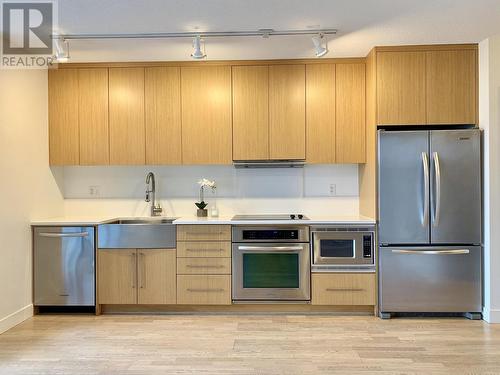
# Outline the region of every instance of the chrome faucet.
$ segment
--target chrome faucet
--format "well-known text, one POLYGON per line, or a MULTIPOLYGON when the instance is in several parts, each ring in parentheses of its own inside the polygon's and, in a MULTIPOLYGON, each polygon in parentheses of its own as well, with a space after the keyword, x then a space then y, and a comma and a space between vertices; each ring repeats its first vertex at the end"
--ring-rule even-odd
POLYGON ((153 172, 149 172, 146 178, 146 195, 145 199, 146 203, 151 201, 150 197, 152 197, 151 212, 151 216, 160 216, 162 212, 162 209, 159 203, 157 205, 156 200, 156 196, 155 177, 153 172), (150 181, 151 183, 151 189, 150 186, 150 181))

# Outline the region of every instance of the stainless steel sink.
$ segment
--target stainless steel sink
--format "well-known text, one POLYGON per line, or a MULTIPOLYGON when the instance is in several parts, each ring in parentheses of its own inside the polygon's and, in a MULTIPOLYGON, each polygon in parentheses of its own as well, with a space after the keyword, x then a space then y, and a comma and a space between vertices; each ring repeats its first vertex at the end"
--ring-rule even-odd
POLYGON ((138 218, 118 219, 98 226, 98 248, 104 249, 115 248, 113 249, 132 248, 176 248, 176 230, 173 221, 177 218, 152 218, 138 218))

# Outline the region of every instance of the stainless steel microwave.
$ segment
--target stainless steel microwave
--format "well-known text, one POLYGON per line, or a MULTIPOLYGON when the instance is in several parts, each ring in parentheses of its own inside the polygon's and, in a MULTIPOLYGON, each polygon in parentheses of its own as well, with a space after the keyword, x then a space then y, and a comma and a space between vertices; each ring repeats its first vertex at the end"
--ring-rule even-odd
POLYGON ((345 226, 331 226, 311 227, 312 243, 312 271, 319 271, 339 269, 371 269, 375 267, 374 257, 375 258, 375 226, 345 226))

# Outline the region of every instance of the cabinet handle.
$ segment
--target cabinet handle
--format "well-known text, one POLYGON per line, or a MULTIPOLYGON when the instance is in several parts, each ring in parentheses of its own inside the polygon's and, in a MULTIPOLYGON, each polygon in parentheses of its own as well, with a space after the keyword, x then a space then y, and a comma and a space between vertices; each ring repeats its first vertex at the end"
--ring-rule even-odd
POLYGON ((220 252, 224 250, 222 249, 191 249, 189 248, 185 250, 189 252, 220 252))
POLYGON ((188 288, 187 291, 190 292, 203 292, 201 293, 210 292, 224 292, 225 290, 221 288, 213 289, 194 289, 188 288))
POLYGON ((221 235, 224 233, 221 231, 217 232, 186 232, 186 235, 212 235, 216 234, 221 235))
POLYGON ((224 268, 224 266, 222 265, 188 265, 185 267, 190 268, 202 268, 219 269, 224 268))
POLYGON ((358 288, 327 288, 326 291, 333 292, 359 292, 364 291, 364 289, 358 288))
MULTIPOLYGON (((136 252, 135 252, 131 254, 132 264, 134 269, 137 270, 137 256, 136 252)), ((132 277, 132 288, 135 289, 136 287, 135 283, 136 279, 135 277, 132 277)))
POLYGON ((141 289, 145 288, 144 284, 145 284, 144 280, 146 275, 145 256, 145 254, 144 253, 140 253, 140 258, 141 262, 140 263, 142 271, 140 274, 140 287, 141 289))

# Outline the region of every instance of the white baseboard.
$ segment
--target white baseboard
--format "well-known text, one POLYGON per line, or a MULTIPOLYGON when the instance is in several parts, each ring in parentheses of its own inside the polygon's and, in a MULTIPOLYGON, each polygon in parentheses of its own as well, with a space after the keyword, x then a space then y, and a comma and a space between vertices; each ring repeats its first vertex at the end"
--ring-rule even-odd
POLYGON ((483 320, 484 320, 489 323, 500 323, 500 310, 498 309, 491 309, 484 307, 483 308, 483 320))
POLYGON ((33 316, 33 306, 34 305, 30 304, 1 319, 0 320, 0 334, 1 334, 13 327, 19 324, 25 320, 33 316))

